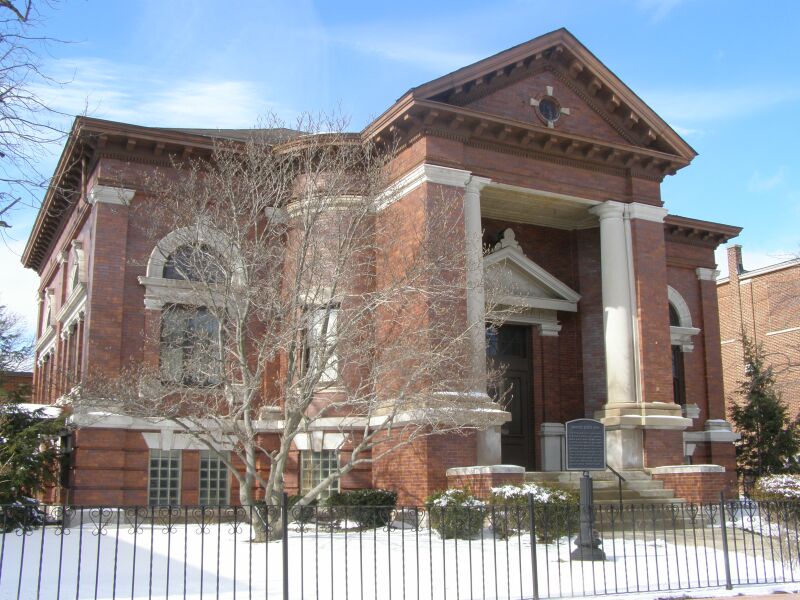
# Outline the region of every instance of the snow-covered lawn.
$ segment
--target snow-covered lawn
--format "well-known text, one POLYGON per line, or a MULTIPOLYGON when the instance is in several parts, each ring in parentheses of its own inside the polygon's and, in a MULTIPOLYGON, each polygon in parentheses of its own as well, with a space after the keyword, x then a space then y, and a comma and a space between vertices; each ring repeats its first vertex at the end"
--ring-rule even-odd
MULTIPOLYGON (((146 525, 136 531, 123 524, 98 535, 94 526, 74 527, 59 536, 55 527, 40 528, 23 537, 10 532, 3 537, 0 597, 29 599, 84 598, 282 598, 282 542, 250 544, 247 525, 236 531, 226 523, 210 525, 204 533, 197 525, 166 527, 146 525)), ((529 535, 495 540, 488 529, 475 540, 443 540, 434 532, 407 529, 330 532, 312 528, 307 532, 291 531, 288 541, 290 598, 532 598, 533 582, 529 535)), ((603 546, 609 560, 595 563, 570 561, 569 555, 574 547, 566 538, 555 544, 536 544, 539 591, 541 597, 681 589, 725 585, 720 529, 707 528, 675 532, 605 537, 603 546)), ((738 529, 736 548, 729 534, 732 579, 734 583, 785 582, 800 579, 797 555, 781 556, 779 543, 770 548, 769 540, 738 529)))

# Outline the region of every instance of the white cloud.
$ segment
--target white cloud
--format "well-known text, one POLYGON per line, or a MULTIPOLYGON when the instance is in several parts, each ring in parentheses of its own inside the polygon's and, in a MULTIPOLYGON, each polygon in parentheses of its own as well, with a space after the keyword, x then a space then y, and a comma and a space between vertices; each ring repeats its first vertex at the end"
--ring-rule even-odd
POLYGON ((444 74, 473 63, 485 57, 485 53, 479 52, 459 51, 458 48, 465 48, 464 37, 459 37, 458 44, 449 36, 446 29, 437 28, 434 32, 406 29, 403 36, 397 36, 397 28, 388 29, 382 25, 372 23, 364 25, 327 31, 325 35, 329 43, 340 45, 364 54, 373 55, 395 62, 408 64, 422 68, 428 72, 444 74))
POLYGON ((786 170, 782 165, 774 174, 766 176, 762 175, 760 171, 755 171, 751 176, 748 182, 747 188, 749 192, 758 193, 766 192, 774 189, 784 183, 786 170))
POLYGON ((70 82, 61 89, 38 89, 41 96, 55 109, 70 115, 86 113, 91 116, 152 126, 188 126, 214 128, 252 127, 261 115, 274 112, 287 119, 294 116, 268 100, 268 92, 252 81, 218 78, 213 79, 189 78, 172 80, 153 75, 150 71, 136 65, 120 64, 97 58, 56 60, 50 69, 60 79, 70 82))
POLYGON ((32 270, 23 268, 20 262, 20 257, 25 245, 25 241, 7 241, 0 244, 0 279, 3 283, 0 293, 0 304, 5 305, 10 312, 19 315, 25 322, 25 327, 28 333, 33 336, 38 315, 38 306, 36 302, 36 295, 39 279, 37 274, 32 270))
POLYGON ((783 88, 767 85, 750 87, 710 89, 652 90, 644 92, 643 97, 656 112, 671 123, 694 123, 725 119, 736 118, 767 110, 775 106, 800 99, 800 89, 783 88))
POLYGON ((671 127, 681 136, 685 138, 688 137, 695 137, 693 138, 702 137, 706 132, 702 129, 685 127, 678 125, 671 124, 671 127))
POLYGON ((640 9, 651 14, 651 20, 655 22, 662 20, 664 18, 677 7, 685 1, 683 0, 638 0, 637 3, 640 9))

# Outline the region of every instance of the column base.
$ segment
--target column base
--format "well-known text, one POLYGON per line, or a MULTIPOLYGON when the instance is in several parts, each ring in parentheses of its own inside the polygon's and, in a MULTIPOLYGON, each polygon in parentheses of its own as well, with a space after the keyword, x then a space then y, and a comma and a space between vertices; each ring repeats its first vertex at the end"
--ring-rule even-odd
POLYGON ((486 466, 489 465, 497 465, 502 462, 501 437, 500 426, 494 426, 483 431, 479 431, 477 435, 477 459, 478 465, 486 466))
POLYGON ((692 425, 692 419, 683 416, 681 406, 673 403, 609 403, 594 416, 606 426, 607 454, 607 462, 616 469, 639 469, 683 462, 684 450, 682 432, 692 425))
POLYGON ((561 471, 565 469, 565 425, 562 423, 542 423, 540 431, 541 435, 541 471, 561 471))

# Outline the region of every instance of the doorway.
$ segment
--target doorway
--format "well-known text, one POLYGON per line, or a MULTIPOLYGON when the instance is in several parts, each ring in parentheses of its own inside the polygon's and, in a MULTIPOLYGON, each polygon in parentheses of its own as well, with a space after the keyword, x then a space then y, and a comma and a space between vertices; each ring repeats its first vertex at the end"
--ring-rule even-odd
POLYGON ((530 471, 535 469, 535 453, 532 391, 533 369, 531 331, 529 326, 519 325, 505 325, 496 329, 487 329, 487 362, 490 369, 499 367, 504 369, 503 375, 491 392, 494 399, 500 400, 511 415, 511 419, 501 427, 501 441, 502 463, 521 466, 530 471))

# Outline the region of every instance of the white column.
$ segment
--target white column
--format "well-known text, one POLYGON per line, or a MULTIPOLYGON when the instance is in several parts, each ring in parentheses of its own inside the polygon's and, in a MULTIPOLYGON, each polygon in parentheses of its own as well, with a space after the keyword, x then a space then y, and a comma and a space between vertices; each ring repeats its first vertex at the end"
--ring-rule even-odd
MULTIPOLYGON (((483 274, 483 235, 480 206, 480 190, 491 181, 486 178, 471 176, 465 187, 464 198, 465 251, 467 293, 466 298, 466 310, 471 342, 472 373, 478 386, 477 392, 486 393, 485 380, 486 371, 485 310, 485 298, 483 274)), ((498 465, 501 461, 501 435, 499 425, 477 433, 477 465, 498 465)))
POLYGON ((624 213, 624 204, 612 201, 608 201, 589 210, 600 218, 602 293, 604 320, 604 333, 608 404, 636 402, 636 385, 633 346, 634 335, 631 304, 629 263, 627 253, 625 225, 623 217, 624 213))
POLYGON ((483 275, 483 236, 480 207, 480 190, 491 181, 486 178, 472 176, 466 184, 464 194, 465 258, 466 266, 466 314, 469 328, 472 351, 472 372, 481 388, 474 391, 486 392, 485 383, 486 365, 485 342, 485 297, 483 275))

